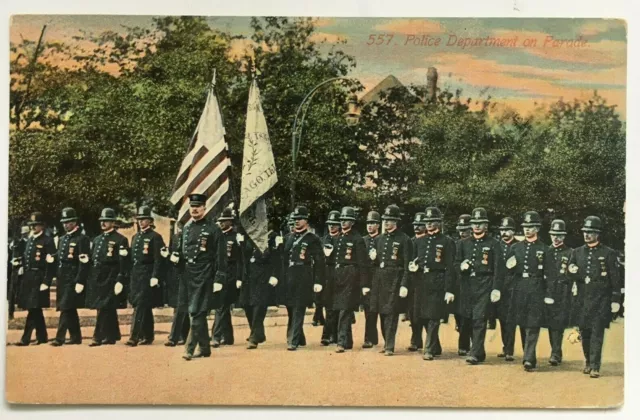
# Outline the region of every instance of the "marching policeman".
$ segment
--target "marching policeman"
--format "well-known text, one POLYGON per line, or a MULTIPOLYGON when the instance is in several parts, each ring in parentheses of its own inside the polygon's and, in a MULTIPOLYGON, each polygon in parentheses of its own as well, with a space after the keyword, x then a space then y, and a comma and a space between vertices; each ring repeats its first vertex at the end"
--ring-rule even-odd
POLYGON ((227 249, 224 235, 218 225, 206 218, 206 206, 207 196, 203 194, 189 194, 191 220, 186 224, 182 236, 182 245, 176 262, 184 261, 184 282, 186 286, 186 293, 180 296, 180 303, 187 306, 191 322, 191 330, 185 346, 185 352, 182 357, 188 361, 200 357, 211 357, 207 319, 207 315, 212 308, 219 307, 221 302, 220 293, 226 283, 227 263, 227 249), (193 353, 198 345, 199 353, 193 353))
POLYGON ((515 323, 521 330, 525 329, 525 338, 523 364, 525 371, 530 372, 536 368, 537 363, 536 350, 540 329, 545 324, 545 304, 549 305, 554 302, 550 297, 549 285, 553 284, 553 279, 555 275, 554 258, 548 247, 538 238, 538 233, 541 226, 541 217, 536 211, 529 211, 524 214, 523 226, 525 241, 514 244, 507 254, 506 266, 513 275, 513 289, 508 322, 515 323))
MULTIPOLYGON (((378 317, 378 313, 372 311, 370 307, 370 291, 372 280, 376 267, 374 261, 368 260, 367 265, 365 284, 363 288, 363 294, 361 299, 365 314, 365 325, 364 342, 361 348, 371 348, 378 343, 378 332, 377 327, 378 317)), ((367 229, 368 235, 363 238, 367 249, 367 256, 375 247, 375 240, 379 235, 381 221, 380 214, 375 211, 370 211, 367 216, 367 229)))
MULTIPOLYGON (((550 252, 553 256, 554 268, 554 274, 551 279, 548 279, 550 292, 549 296, 554 302, 546 306, 546 325, 548 329, 551 351, 549 362, 552 366, 556 366, 562 362, 562 345, 564 330, 570 326, 571 301, 572 297, 572 282, 569 276, 568 266, 573 250, 569 247, 565 245, 564 241, 566 234, 566 225, 563 220, 557 219, 552 221, 549 233, 551 238, 552 244, 550 248, 550 252)), ((575 290, 577 293, 577 285, 575 290)))
POLYGON ((168 305, 174 308, 172 324, 169 336, 165 346, 172 347, 185 344, 190 328, 190 322, 186 303, 186 298, 180 298, 180 296, 186 296, 186 286, 183 280, 184 262, 179 261, 179 253, 182 246, 182 224, 178 221, 174 226, 174 233, 171 238, 168 252, 169 264, 170 262, 166 292, 168 305))
POLYGON ((605 329, 609 327, 612 315, 620 310, 621 284, 616 262, 616 252, 601 243, 600 236, 602 229, 602 220, 596 216, 589 216, 585 220, 582 228, 585 244, 574 251, 569 262, 569 271, 576 282, 583 285, 577 322, 580 331, 585 362, 583 373, 590 374, 590 378, 599 378, 600 373, 602 350, 605 329))
POLYGON ((132 263, 129 300, 134 309, 130 339, 124 344, 134 347, 138 345, 150 345, 154 340, 154 321, 152 309, 156 305, 160 292, 160 278, 162 274, 164 259, 162 252, 166 252, 165 245, 162 237, 151 226, 153 220, 150 207, 141 205, 136 216, 140 229, 134 236, 132 240, 131 253, 132 263))
MULTIPOLYGON (((508 322, 509 307, 510 307, 513 290, 513 272, 507 271, 504 278, 503 286, 501 292, 501 298, 496 305, 497 313, 500 324, 503 347, 502 352, 497 355, 500 358, 505 358, 506 361, 514 361, 513 357, 515 344, 515 331, 517 327, 515 323, 512 324, 508 322)), ((517 243, 515 236, 516 225, 514 219, 510 217, 504 217, 501 222, 499 228, 501 238, 500 243, 503 259, 506 262, 509 250, 513 244, 517 243)), ((524 351, 525 337, 525 333, 524 328, 520 328, 521 343, 524 351)))
POLYGON ((48 336, 44 317, 42 309, 50 306, 50 288, 55 272, 55 262, 56 248, 52 238, 44 234, 44 224, 43 215, 39 212, 33 212, 28 224, 33 231, 27 242, 24 252, 21 256, 14 254, 14 258, 22 257, 24 273, 20 283, 19 300, 19 307, 28 310, 28 314, 22 338, 16 345, 21 346, 29 346, 34 328, 36 332, 37 345, 48 342, 48 336))
POLYGON ((57 258, 58 262, 58 270, 56 280, 56 309, 61 312, 56 337, 51 343, 52 346, 60 346, 65 344, 65 337, 68 330, 70 337, 69 344, 81 344, 82 340, 79 317, 77 309, 83 307, 85 298, 84 290, 86 285, 89 268, 90 242, 89 238, 81 233, 78 223, 78 218, 75 209, 69 207, 62 210, 62 216, 61 220, 67 233, 60 238, 57 258))
POLYGON ((410 278, 413 283, 413 304, 414 318, 419 320, 419 326, 426 328, 427 338, 423 356, 423 360, 433 360, 434 356, 440 355, 442 351, 438 335, 441 319, 447 317, 449 310, 446 306, 454 301, 454 284, 455 280, 454 263, 456 248, 454 241, 441 232, 442 215, 439 209, 435 207, 428 207, 425 211, 423 219, 426 223, 427 235, 415 238, 412 259, 407 268, 413 275, 405 277, 404 287, 408 287, 407 282, 410 278))
POLYGON ((395 349, 395 340, 400 313, 404 312, 405 301, 409 290, 401 285, 407 274, 408 265, 411 260, 412 247, 410 238, 398 229, 398 222, 402 219, 399 207, 395 205, 391 205, 386 208, 382 218, 385 224, 385 233, 375 238, 375 248, 369 251, 369 257, 377 266, 372 279, 370 304, 372 311, 380 314, 385 342, 384 350, 379 351, 387 356, 393 356, 395 349))
POLYGON ((336 278, 336 252, 334 252, 340 238, 340 227, 341 223, 340 219, 341 211, 333 210, 329 212, 326 222, 328 232, 322 239, 326 265, 325 276, 325 286, 316 303, 316 310, 322 311, 322 307, 324 306, 326 314, 321 340, 321 345, 326 346, 337 342, 339 315, 340 311, 333 310, 332 302, 336 278))
POLYGON ((89 276, 87 281, 86 300, 86 308, 97 309, 97 317, 91 347, 99 346, 103 344, 113 344, 121 339, 117 310, 119 300, 118 298, 129 283, 128 269, 129 259, 129 247, 128 240, 115 230, 116 215, 114 210, 110 208, 104 208, 99 219, 103 233, 94 238, 92 244, 92 252, 89 260, 82 258, 81 263, 90 264, 89 276))
POLYGON ((322 243, 319 237, 309 231, 308 223, 309 213, 307 208, 303 206, 298 206, 294 209, 293 218, 295 225, 294 232, 286 240, 284 252, 285 257, 283 269, 286 273, 286 304, 289 320, 287 334, 288 351, 294 351, 305 342, 303 326, 305 310, 313 302, 313 293, 321 293, 324 284, 325 260, 322 243))
POLYGON ((19 291, 21 282, 24 272, 23 256, 28 240, 30 229, 28 225, 21 226, 21 237, 11 242, 10 246, 11 266, 10 276, 8 280, 8 288, 7 293, 9 309, 9 320, 14 319, 14 314, 16 303, 18 299, 19 291))
POLYGON ((340 214, 341 230, 337 243, 333 251, 336 277, 331 301, 333 313, 338 315, 337 336, 337 348, 336 353, 341 353, 353 347, 352 322, 354 315, 354 310, 358 305, 361 293, 366 286, 368 265, 366 244, 360 234, 352 230, 356 217, 355 208, 344 206, 340 214))
MULTIPOLYGON (((462 315, 460 288, 460 279, 458 276, 458 269, 455 274, 456 279, 454 289, 454 296, 458 296, 450 306, 453 313, 456 324, 456 329, 459 333, 458 344, 458 356, 467 356, 471 348, 472 324, 471 319, 467 318, 462 315)), ((472 232, 471 225, 471 215, 467 214, 463 214, 459 216, 456 228, 459 236, 455 243, 457 249, 460 242, 471 237, 472 232)))
POLYGON ((489 220, 485 208, 475 208, 472 213, 471 223, 473 234, 470 238, 460 241, 458 245, 455 265, 460 281, 461 315, 472 323, 472 345, 470 354, 465 361, 474 366, 486 359, 485 342, 487 323, 487 314, 490 303, 499 301, 504 271, 504 264, 499 243, 487 233, 489 220))
MULTIPOLYGON (((410 321, 412 333, 411 336, 410 345, 407 349, 408 351, 413 352, 423 348, 422 331, 423 326, 420 323, 420 317, 414 311, 414 288, 418 283, 414 281, 409 281, 408 288, 409 292, 407 298, 407 316, 410 321)), ((414 215, 413 226, 415 234, 411 240, 415 252, 415 245, 417 240, 425 236, 427 229, 425 217, 425 213, 419 212, 414 215)), ((415 277, 415 275, 409 274, 408 277, 415 277)))
POLYGON ((244 241, 244 235, 238 233, 234 226, 234 221, 236 216, 234 208, 226 207, 222 212, 218 219, 224 238, 226 248, 227 264, 227 271, 226 275, 227 283, 220 293, 221 305, 215 309, 215 317, 214 324, 212 328, 212 334, 213 340, 212 345, 215 349, 222 344, 227 345, 234 345, 234 334, 231 313, 231 306, 238 298, 238 282, 242 282, 242 270, 243 272, 241 241, 244 241))
POLYGON ((282 277, 282 255, 284 244, 283 237, 271 230, 268 234, 268 247, 263 253, 250 241, 241 242, 244 247, 244 267, 238 302, 240 306, 244 308, 250 327, 250 334, 248 338, 247 349, 256 349, 259 344, 266 341, 264 322, 268 306, 278 306, 278 286, 282 277))

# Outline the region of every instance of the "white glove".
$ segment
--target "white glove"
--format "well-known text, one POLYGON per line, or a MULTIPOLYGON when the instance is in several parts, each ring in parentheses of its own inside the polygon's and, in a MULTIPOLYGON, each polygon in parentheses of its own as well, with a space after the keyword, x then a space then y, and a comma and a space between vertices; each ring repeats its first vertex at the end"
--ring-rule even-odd
POLYGON ((577 283, 574 282, 572 286, 572 287, 571 291, 573 296, 577 296, 578 294, 578 290, 577 283))
POLYGON ((611 305, 611 311, 612 313, 616 313, 619 312, 620 308, 620 304, 616 302, 612 302, 611 305))
POLYGON ((490 297, 491 302, 494 303, 499 301, 501 297, 501 294, 499 290, 495 289, 493 290, 492 291, 490 297))
POLYGON ((464 260, 460 265, 461 271, 465 271, 469 269, 470 267, 469 262, 468 260, 464 260))
POLYGON ((215 293, 221 291, 223 287, 221 283, 214 283, 213 286, 213 292, 215 293))
POLYGON ((241 280, 237 280, 236 283, 236 288, 239 289, 242 287, 242 282, 241 280))
POLYGON ((364 287, 363 289, 362 287, 362 292, 363 296, 365 296, 370 292, 370 288, 366 287, 364 287))
POLYGON ((314 292, 317 293, 321 292, 323 288, 323 286, 319 284, 314 284, 313 289, 314 292))
POLYGON ((454 301, 455 296, 451 293, 447 292, 445 293, 445 297, 444 299, 447 304, 448 304, 454 301))
POLYGON ((119 251, 119 255, 123 257, 125 257, 129 254, 128 253, 127 249, 122 246, 121 247, 119 251))
POLYGON ((20 265, 20 261, 16 258, 13 258, 12 261, 12 265, 14 266, 18 266, 20 265))
POLYGON ((245 236, 239 233, 236 236, 236 242, 237 242, 239 246, 240 245, 242 241, 243 242, 245 238, 243 237, 245 236))
POLYGON ((369 257, 372 261, 376 259, 377 255, 377 252, 375 248, 369 251, 369 257))
POLYGON ((84 289, 84 285, 77 283, 75 286, 75 292, 78 294, 82 293, 82 292, 84 289))
POLYGON ((417 271, 419 267, 417 263, 417 258, 409 263, 408 268, 410 272, 415 272, 417 271))
POLYGON ((326 257, 328 257, 332 254, 333 248, 333 246, 331 245, 325 245, 323 250, 326 257))
POLYGON ((40 291, 44 291, 48 289, 49 287, 49 286, 43 283, 43 284, 40 285, 40 291))
POLYGON ((407 297, 408 293, 408 289, 406 287, 402 286, 401 288, 400 286, 399 295, 402 299, 403 298, 407 297))
POLYGON ((625 288, 621 288, 621 294, 625 294, 625 288))
POLYGON ((568 269, 570 273, 574 274, 578 272, 578 268, 577 265, 573 264, 571 264, 568 269))
POLYGON ((173 264, 174 262, 174 264, 179 262, 179 257, 177 252, 173 252, 170 258, 170 260, 173 264))
POLYGON ((46 258, 46 262, 49 263, 53 263, 55 260, 54 256, 50 254, 47 254, 46 258))
POLYGON ((510 269, 514 268, 517 264, 517 259, 514 257, 516 256, 513 256, 509 258, 506 263, 506 267, 510 269))
POLYGON ((160 252, 162 257, 166 259, 169 254, 169 252, 167 248, 166 247, 162 247, 160 252))
POLYGON ((269 280, 269 284, 274 287, 278 284, 278 279, 272 276, 271 276, 269 280))
POLYGON ((283 243, 283 237, 280 235, 279 235, 275 237, 275 246, 278 247, 279 245, 283 243))
POLYGON ((81 254, 79 257, 79 261, 84 264, 88 263, 89 262, 89 258, 87 254, 81 254))
POLYGON ((18 271, 18 275, 23 275, 24 273, 24 268, 21 266, 18 271))
POLYGON ((123 284, 119 282, 117 282, 114 287, 114 292, 116 296, 120 294, 122 292, 123 288, 123 284))
POLYGON ((548 305, 554 304, 554 299, 550 298, 544 298, 544 303, 546 304, 550 304, 548 305))
POLYGON ((152 287, 156 287, 158 285, 159 281, 156 277, 150 279, 150 286, 152 287))

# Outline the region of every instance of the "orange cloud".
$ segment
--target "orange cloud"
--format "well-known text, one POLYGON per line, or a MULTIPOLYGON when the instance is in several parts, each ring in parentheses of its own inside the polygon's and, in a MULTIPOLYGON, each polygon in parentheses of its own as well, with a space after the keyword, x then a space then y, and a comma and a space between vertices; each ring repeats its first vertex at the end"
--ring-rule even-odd
POLYGON ((438 22, 425 19, 398 19, 382 24, 377 25, 373 28, 376 30, 405 34, 436 34, 445 33, 446 29, 438 22))
POLYGON ((586 23, 579 29, 579 34, 586 36, 591 36, 607 32, 612 29, 616 29, 621 26, 625 26, 625 32, 627 26, 625 21, 621 19, 605 19, 586 23))

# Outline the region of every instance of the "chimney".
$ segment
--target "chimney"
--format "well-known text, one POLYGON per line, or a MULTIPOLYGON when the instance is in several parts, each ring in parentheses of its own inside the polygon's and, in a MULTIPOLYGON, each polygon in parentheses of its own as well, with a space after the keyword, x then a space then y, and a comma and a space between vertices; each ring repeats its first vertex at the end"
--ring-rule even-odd
POLYGON ((437 90, 437 82, 438 76, 436 67, 429 67, 427 74, 427 93, 426 102, 434 102, 436 98, 437 90))

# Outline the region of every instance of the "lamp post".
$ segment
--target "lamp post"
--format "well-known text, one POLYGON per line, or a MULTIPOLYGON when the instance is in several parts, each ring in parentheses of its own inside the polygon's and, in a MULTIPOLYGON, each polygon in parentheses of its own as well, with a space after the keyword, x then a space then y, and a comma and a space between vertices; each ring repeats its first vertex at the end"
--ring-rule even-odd
MULTIPOLYGON (((335 77, 326 80, 315 86, 304 98, 298 107, 295 116, 292 133, 292 143, 291 147, 292 163, 292 168, 290 189, 291 197, 291 208, 293 212, 295 205, 295 195, 297 168, 296 164, 301 142, 303 124, 312 99, 316 92, 322 87, 330 83, 340 80, 352 80, 348 77, 335 77), (304 107, 304 112, 300 115, 304 107), (301 121, 298 123, 299 117, 301 121)), ((357 124, 360 114, 358 107, 357 97, 354 93, 349 95, 348 104, 348 109, 344 115, 347 124, 351 126, 357 124)))

